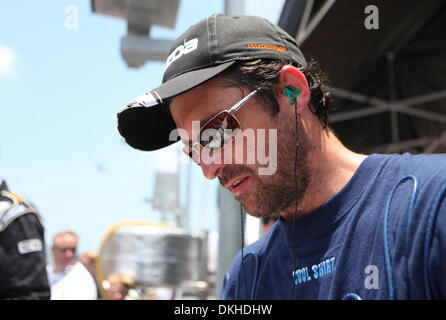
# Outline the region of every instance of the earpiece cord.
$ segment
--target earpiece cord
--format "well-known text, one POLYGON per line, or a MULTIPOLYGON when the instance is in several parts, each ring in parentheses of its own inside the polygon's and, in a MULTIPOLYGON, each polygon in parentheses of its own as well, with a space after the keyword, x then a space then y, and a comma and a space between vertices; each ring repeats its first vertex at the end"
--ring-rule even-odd
POLYGON ((290 295, 290 299, 293 299, 294 294, 295 282, 296 261, 295 250, 295 225, 297 217, 298 203, 298 192, 297 169, 297 161, 299 141, 298 130, 297 108, 297 104, 296 99, 294 99, 295 113, 295 120, 296 140, 296 144, 294 164, 294 169, 295 187, 296 191, 295 206, 293 221, 292 232, 292 250, 293 268, 292 272, 293 278, 292 286, 290 295))
POLYGON ((240 208, 241 224, 241 262, 242 270, 244 281, 245 289, 246 299, 249 299, 248 293, 248 289, 246 275, 245 267, 244 262, 244 251, 243 253, 244 245, 244 225, 243 208, 242 204, 240 204, 240 208))

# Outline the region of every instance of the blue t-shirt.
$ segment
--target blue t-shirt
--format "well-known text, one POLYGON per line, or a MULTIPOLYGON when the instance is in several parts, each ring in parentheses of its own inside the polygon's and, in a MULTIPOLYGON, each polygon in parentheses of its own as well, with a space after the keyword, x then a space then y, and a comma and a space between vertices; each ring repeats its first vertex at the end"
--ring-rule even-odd
POLYGON ((251 245, 244 248, 244 271, 241 265, 241 253, 237 255, 226 277, 221 296, 224 299, 446 299, 446 155, 384 155, 372 154, 363 161, 353 176, 340 192, 316 210, 295 222, 295 269, 293 265, 292 223, 280 219, 267 234, 251 245))

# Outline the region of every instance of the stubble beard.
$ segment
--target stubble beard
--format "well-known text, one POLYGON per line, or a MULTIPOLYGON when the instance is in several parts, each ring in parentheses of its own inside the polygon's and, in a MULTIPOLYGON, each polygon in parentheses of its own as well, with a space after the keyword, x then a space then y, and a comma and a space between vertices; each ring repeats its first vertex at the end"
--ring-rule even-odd
POLYGON ((306 160, 309 148, 309 142, 304 130, 299 130, 299 142, 297 162, 297 193, 294 172, 296 145, 295 130, 278 139, 277 154, 277 171, 272 175, 262 176, 258 175, 256 169, 243 165, 237 165, 225 167, 222 172, 221 183, 228 181, 232 177, 245 175, 249 175, 250 179, 254 179, 254 189, 235 197, 245 208, 248 213, 253 216, 259 218, 263 218, 276 215, 281 212, 295 205, 297 195, 297 201, 302 200, 309 185, 310 170, 306 164, 306 160))

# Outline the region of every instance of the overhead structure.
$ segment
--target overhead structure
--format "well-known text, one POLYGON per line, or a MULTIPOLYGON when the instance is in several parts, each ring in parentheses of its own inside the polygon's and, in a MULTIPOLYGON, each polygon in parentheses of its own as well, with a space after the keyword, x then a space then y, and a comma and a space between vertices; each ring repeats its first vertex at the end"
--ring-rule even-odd
POLYGON ((127 34, 121 38, 121 54, 127 65, 134 68, 140 67, 150 60, 155 61, 165 61, 172 40, 166 39, 156 39, 150 38, 150 28, 154 25, 170 28, 174 28, 179 4, 179 0, 152 0, 148 1, 142 0, 92 0, 92 11, 101 14, 126 19, 128 29, 127 34))
POLYGON ((284 5, 279 25, 295 37, 303 52, 318 62, 331 81, 331 91, 335 98, 335 104, 341 107, 330 114, 329 123, 343 142, 349 147, 359 152, 369 153, 376 152, 422 152, 429 153, 446 152, 446 2, 440 0, 408 2, 403 0, 377 0, 372 2, 361 0, 287 0, 284 5), (371 4, 374 4, 375 28, 368 28, 367 21, 371 14, 366 8, 371 4))

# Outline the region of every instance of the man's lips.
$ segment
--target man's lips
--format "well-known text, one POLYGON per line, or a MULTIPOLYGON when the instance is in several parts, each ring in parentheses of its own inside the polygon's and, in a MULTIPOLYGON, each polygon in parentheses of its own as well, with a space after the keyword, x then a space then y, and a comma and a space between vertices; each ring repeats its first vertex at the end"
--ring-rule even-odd
POLYGON ((238 177, 230 180, 228 183, 224 184, 224 187, 232 191, 236 188, 240 186, 240 184, 246 180, 249 176, 245 175, 245 176, 238 177))

